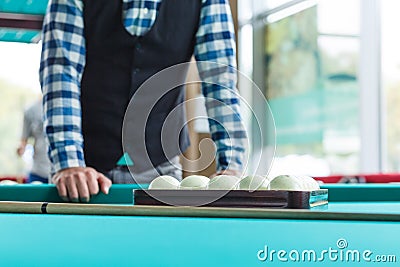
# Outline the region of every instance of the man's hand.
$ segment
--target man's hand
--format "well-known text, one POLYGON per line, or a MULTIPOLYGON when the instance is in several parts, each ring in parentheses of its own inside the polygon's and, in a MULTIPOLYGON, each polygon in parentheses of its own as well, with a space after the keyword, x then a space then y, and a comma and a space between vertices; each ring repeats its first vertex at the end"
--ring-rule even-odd
POLYGON ((65 201, 80 202, 88 202, 91 195, 95 195, 99 193, 99 187, 104 194, 108 194, 109 189, 112 183, 111 180, 106 177, 101 173, 92 168, 86 167, 74 167, 72 168, 68 168, 60 171, 55 174, 52 179, 58 190, 60 197, 65 201))
POLYGON ((17 149, 17 153, 19 157, 20 155, 20 157, 24 154, 27 143, 27 140, 21 140, 21 141, 17 149))
POLYGON ((222 170, 215 173, 209 177, 211 179, 216 176, 221 175, 227 175, 241 177, 241 172, 233 170, 232 170, 226 169, 228 170, 222 170))

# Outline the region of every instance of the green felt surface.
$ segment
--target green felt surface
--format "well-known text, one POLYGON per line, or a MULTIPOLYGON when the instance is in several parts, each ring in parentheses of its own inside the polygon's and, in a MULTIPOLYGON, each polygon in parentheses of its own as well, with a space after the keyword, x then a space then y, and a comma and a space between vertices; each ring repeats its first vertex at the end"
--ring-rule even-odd
POLYGON ((361 213, 394 214, 400 214, 400 202, 357 202, 332 202, 328 204, 328 209, 325 211, 332 212, 336 212, 357 213, 361 213))
MULTIPOLYGON (((329 185, 324 185, 320 188, 329 189, 329 202, 364 201, 400 201, 400 185, 384 184, 333 184, 329 185)), ((19 201, 37 201, 62 202, 62 200, 58 197, 57 190, 54 185, 31 185, 28 184, 24 185, 0 186, 0 201, 8 200, 19 201)), ((100 195, 93 198, 93 203, 132 203, 132 189, 142 188, 145 189, 149 185, 143 185, 139 186, 135 185, 112 185, 109 196, 100 195)))
MULTIPOLYGON (((382 184, 334 184, 330 185, 324 185, 320 188, 329 189, 329 201, 334 202, 373 201, 377 202, 390 201, 400 201, 400 185, 382 184)), ((0 186, 0 201, 32 201, 63 202, 58 196, 57 191, 54 185, 32 185, 26 184, 24 185, 14 185, 0 186)), ((125 204, 132 203, 132 190, 140 188, 145 189, 149 185, 117 185, 112 185, 109 197, 101 194, 92 198, 91 203, 118 204, 118 203, 125 204)))
MULTIPOLYGON (((358 250, 361 254, 366 250, 373 251, 371 258, 380 255, 393 255, 399 260, 398 241, 400 237, 400 224, 391 222, 314 221, 295 221, 291 220, 198 218, 144 217, 45 215, 28 215, 0 214, 0 266, 158 266, 230 266, 376 266, 370 262, 360 261, 332 260, 327 257, 317 264, 314 258, 301 260, 297 262, 289 261, 284 263, 276 258, 260 261, 257 256, 258 251, 262 250, 267 246, 269 251, 274 250, 296 251, 313 250, 319 255, 324 250, 332 249, 338 251, 358 250), (343 238, 349 246, 345 249, 338 250, 337 241, 343 238)), ((380 263, 379 266, 398 266, 392 263, 380 263)))
MULTIPOLYGON (((374 220, 385 219, 379 214, 400 215, 400 201, 393 201, 400 196, 400 187, 396 185, 363 185, 335 185, 325 186, 329 191, 329 204, 314 210, 316 211, 345 213, 341 218, 352 218, 351 214, 358 213, 362 213, 367 214, 369 219, 374 220), (392 201, 382 201, 382 199, 388 199, 392 201)), ((55 185, 27 185, 20 185, 0 186, 0 201, 18 201, 63 203, 58 194, 55 185)), ((101 193, 91 198, 90 204, 133 205, 133 189, 147 188, 147 185, 117 185, 112 185, 108 196, 101 193)), ((323 213, 321 219, 325 219, 323 213)), ((395 216, 392 220, 397 220, 395 216)))
POLYGON ((329 190, 329 201, 336 201, 334 202, 342 201, 346 202, 347 201, 400 201, 400 184, 326 184, 320 187, 329 190))
MULTIPOLYGON (((53 185, 45 185, 47 184, 39 185, 21 184, 19 185, 6 185, 0 186, 0 201, 17 201, 40 202, 55 202, 60 203, 64 202, 58 195, 56 187, 53 185)), ((121 185, 117 184, 111 186, 108 196, 100 192, 97 196, 92 196, 89 203, 96 204, 133 204, 133 189, 140 189, 138 188, 146 189, 148 185, 133 185, 135 184, 121 185)))
MULTIPOLYGON (((400 235, 400 222, 396 221, 309 220, 287 219, 211 218, 144 216, 64 215, 0 213, 0 266, 178 266, 230 266, 397 266, 400 259, 399 245, 400 235), (276 252, 280 250, 288 252, 295 251, 300 252, 300 261, 289 260, 287 253, 284 262, 277 258, 276 252), (269 256, 262 262, 257 255, 261 251, 261 260, 265 255, 262 251, 267 246, 269 256), (321 253, 325 250, 332 251, 332 255, 325 255, 322 260, 321 253), (314 251, 318 257, 308 259, 309 251, 314 251), (347 247, 338 247, 338 241, 345 241, 347 247), (360 259, 352 258, 352 253, 359 253, 360 259), (362 258, 365 251, 371 252, 367 258, 362 258), (270 254, 274 249, 275 253, 271 259, 270 254), (383 259, 391 262, 376 262, 383 259)), ((399 186, 377 185, 337 185, 324 187, 329 189, 330 201, 326 212, 386 214, 400 214, 400 201, 381 201, 394 198, 399 191, 399 186)), ((58 202, 56 188, 51 185, 0 186, 0 200, 51 201, 58 202)), ((136 185, 113 185, 108 196, 100 195, 93 198, 94 202, 123 205, 130 205, 132 190, 136 185)))

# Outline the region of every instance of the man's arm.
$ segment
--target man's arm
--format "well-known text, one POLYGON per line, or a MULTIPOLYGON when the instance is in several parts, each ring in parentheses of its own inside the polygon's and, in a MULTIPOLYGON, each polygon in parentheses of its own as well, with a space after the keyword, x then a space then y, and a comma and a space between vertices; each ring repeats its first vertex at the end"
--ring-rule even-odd
POLYGON ((246 134, 240 114, 239 97, 236 87, 237 78, 236 71, 236 54, 234 30, 230 8, 228 0, 203 0, 203 4, 200 19, 200 25, 196 37, 195 57, 197 61, 200 76, 203 82, 202 87, 202 92, 205 97, 211 135, 217 147, 217 173, 235 174, 238 175, 243 171, 243 162, 245 150, 246 134))
POLYGON ((83 140, 81 130, 80 83, 85 62, 85 43, 83 32, 82 1, 74 0, 54 0, 50 2, 44 21, 42 40, 42 49, 40 71, 40 81, 43 93, 44 105, 44 123, 45 131, 49 140, 50 148, 49 155, 54 167, 54 171, 57 172, 63 169, 73 167, 85 167, 83 151, 83 140))
MULTIPOLYGON (((83 140, 81 129, 80 85, 85 63, 85 47, 83 13, 83 0, 51 0, 44 20, 42 38, 42 49, 40 69, 40 81, 43 93, 44 128, 50 145, 49 156, 53 166, 53 171, 57 173, 53 178, 62 197, 76 200, 80 198, 88 199, 90 194, 98 192, 97 180, 106 178, 94 170, 85 167, 83 148, 83 140)), ((109 188, 102 188, 105 193, 109 188)))

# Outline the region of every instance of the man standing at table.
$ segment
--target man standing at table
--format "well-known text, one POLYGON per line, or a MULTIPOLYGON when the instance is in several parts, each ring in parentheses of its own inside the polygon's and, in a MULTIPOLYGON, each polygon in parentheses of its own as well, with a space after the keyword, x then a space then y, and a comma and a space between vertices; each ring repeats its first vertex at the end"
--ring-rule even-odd
MULTIPOLYGON (((199 72, 203 81, 202 92, 205 97, 211 135, 217 147, 217 174, 222 173, 237 175, 242 171, 246 135, 242 124, 236 87, 234 30, 228 0, 125 0, 121 1, 99 0, 50 0, 43 27, 43 43, 40 73, 40 78, 44 99, 45 128, 50 146, 49 153, 54 173, 53 180, 62 198, 74 201, 88 201, 90 196, 102 191, 106 194, 112 182, 119 183, 132 182, 115 174, 116 162, 124 154, 121 142, 124 115, 130 100, 138 89, 146 80, 162 70, 180 63, 189 62, 193 54, 197 62, 205 61, 223 64, 218 67, 205 63, 198 63, 199 72)), ((184 90, 179 87, 164 95, 151 112, 146 125, 146 151, 136 150, 129 155, 135 164, 133 168, 135 181, 149 182, 159 174, 181 176, 178 166, 178 155, 189 146, 183 106, 184 90), (173 110, 176 115, 176 124, 183 129, 178 135, 166 135, 168 142, 161 143, 162 124, 173 110), (175 157, 167 159, 160 146, 165 146, 175 157), (141 160, 148 156, 153 167, 141 160), (178 146, 167 147, 177 142, 178 146)), ((130 132, 133 140, 140 140, 141 133, 139 128, 130 132)), ((138 102, 146 103, 147 95, 141 95, 138 102)), ((154 90, 148 94, 157 94, 154 90)), ((184 79, 184 72, 179 79, 184 79)))

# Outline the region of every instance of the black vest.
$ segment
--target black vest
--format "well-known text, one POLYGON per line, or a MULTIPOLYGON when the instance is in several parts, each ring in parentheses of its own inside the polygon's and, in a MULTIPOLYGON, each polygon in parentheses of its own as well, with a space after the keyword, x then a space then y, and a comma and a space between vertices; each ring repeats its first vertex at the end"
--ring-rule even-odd
MULTIPOLYGON (((122 146, 122 129, 124 116, 129 102, 139 87, 150 77, 162 70, 173 65, 190 61, 195 45, 195 36, 198 28, 201 8, 201 0, 163 0, 155 22, 151 29, 143 36, 133 36, 125 30, 122 19, 122 0, 84 0, 84 20, 86 44, 86 63, 81 85, 82 129, 84 140, 84 148, 86 164, 102 172, 112 169, 123 154, 124 150, 129 153, 135 164, 133 170, 140 172, 167 161, 167 157, 161 148, 161 130, 163 121, 172 110, 185 100, 183 87, 178 87, 164 95, 161 100, 157 102, 144 126, 146 147, 142 149, 135 144, 128 148, 122 146), (151 164, 143 159, 148 156, 151 164)), ((174 140, 170 140, 173 147, 168 149, 177 155, 186 149, 189 145, 189 139, 187 130, 185 126, 185 112, 183 105, 178 108, 177 125, 183 129, 175 136, 168 137, 176 140, 178 145, 173 146, 174 140)), ((132 123, 137 126, 124 131, 132 137, 130 141, 143 142, 140 131, 144 131, 138 124, 132 123)), ((128 114, 134 120, 144 115, 136 112, 142 109, 137 105, 135 114, 128 114)), ((186 67, 177 79, 184 81, 187 69, 186 67)), ((147 103, 145 99, 139 103, 149 106, 155 103, 147 103)), ((167 90, 161 86, 155 90, 167 90)))

